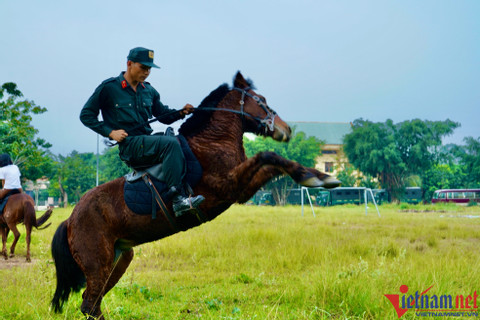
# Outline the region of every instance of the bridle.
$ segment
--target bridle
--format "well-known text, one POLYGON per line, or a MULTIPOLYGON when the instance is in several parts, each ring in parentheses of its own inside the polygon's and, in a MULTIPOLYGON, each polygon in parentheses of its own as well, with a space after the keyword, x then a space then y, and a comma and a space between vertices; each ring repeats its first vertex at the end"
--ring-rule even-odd
POLYGON ((258 123, 257 132, 260 133, 263 129, 266 135, 269 129, 270 131, 274 131, 275 119, 277 115, 275 111, 271 110, 268 106, 265 100, 256 95, 251 94, 249 91, 252 88, 248 87, 243 89, 238 87, 234 87, 231 89, 241 92, 241 98, 239 102, 240 106, 240 111, 231 109, 223 108, 212 108, 208 107, 202 108, 198 108, 193 112, 204 111, 223 111, 238 114, 242 116, 242 126, 245 127, 245 117, 248 117, 254 120, 258 123), (254 116, 244 110, 245 100, 247 96, 251 98, 266 112, 266 116, 263 119, 259 117, 254 116))
POLYGON ((232 89, 242 93, 241 100, 239 101, 241 108, 241 112, 243 116, 242 119, 242 123, 244 120, 244 115, 247 115, 255 120, 259 123, 258 128, 260 129, 264 128, 266 134, 267 128, 271 131, 275 131, 274 130, 275 117, 277 116, 276 112, 270 109, 267 104, 265 100, 256 95, 249 94, 250 87, 243 89, 236 87, 232 89), (244 111, 245 96, 252 98, 266 113, 265 119, 262 119, 255 117, 244 111))

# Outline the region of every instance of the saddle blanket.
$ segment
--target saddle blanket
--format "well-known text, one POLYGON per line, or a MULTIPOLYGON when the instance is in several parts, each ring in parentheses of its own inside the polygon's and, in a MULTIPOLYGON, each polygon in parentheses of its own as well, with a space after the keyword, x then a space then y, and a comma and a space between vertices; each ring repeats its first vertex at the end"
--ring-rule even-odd
MULTIPOLYGON (((124 186, 124 198, 126 203, 130 210, 140 215, 151 215, 153 211, 157 211, 161 209, 155 200, 154 195, 152 193, 150 187, 145 183, 143 179, 140 179, 134 182, 126 182, 124 186)), ((167 196, 168 193, 167 186, 164 182, 158 180, 152 177, 149 177, 153 183, 156 190, 157 190, 164 202, 167 202, 171 200, 171 196, 167 196)))
MULTIPOLYGON (((140 215, 152 215, 153 206, 155 211, 161 210, 156 202, 149 186, 148 186, 142 178, 132 182, 126 181, 124 187, 124 198, 126 203, 130 210, 140 215)), ((186 162, 187 171, 185 181, 192 188, 199 182, 203 174, 203 170, 200 164, 191 150, 185 138, 181 135, 177 135, 177 139, 179 140, 186 162)), ((163 182, 149 175, 150 178, 165 204, 171 201, 173 195, 169 193, 168 186, 163 182)))
POLYGON ((3 215, 4 209, 7 203, 9 197, 12 195, 20 193, 20 191, 16 189, 14 189, 7 193, 7 194, 4 198, 0 200, 0 215, 3 215))

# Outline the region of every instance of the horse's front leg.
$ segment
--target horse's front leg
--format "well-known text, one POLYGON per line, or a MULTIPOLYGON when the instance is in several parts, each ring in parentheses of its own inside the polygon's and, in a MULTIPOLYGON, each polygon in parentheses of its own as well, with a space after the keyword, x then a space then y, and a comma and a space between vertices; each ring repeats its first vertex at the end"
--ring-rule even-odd
POLYGON ((8 227, 1 227, 2 235, 2 249, 1 253, 4 257, 5 261, 6 260, 8 259, 7 250, 6 244, 7 244, 8 235, 9 231, 8 227))
POLYGON ((275 177, 283 174, 282 171, 272 166, 265 166, 259 169, 252 178, 246 185, 242 185, 241 190, 239 190, 239 196, 237 202, 240 203, 244 203, 253 197, 258 190, 270 180, 275 177))
POLYGON ((282 174, 287 174, 296 182, 307 187, 318 187, 333 188, 340 185, 340 181, 324 173, 312 168, 307 168, 297 162, 286 159, 273 152, 261 152, 250 158, 236 167, 230 172, 231 178, 240 188, 245 188, 250 185, 255 191, 275 176, 282 174))
POLYGON ((14 253, 15 251, 16 245, 20 237, 20 233, 17 228, 15 224, 10 224, 9 227, 12 232, 14 235, 14 240, 10 248, 10 258, 12 258, 16 255, 14 253))
POLYGON ((264 166, 257 172, 248 185, 244 186, 240 192, 240 196, 238 198, 238 203, 244 203, 251 199, 260 188, 267 182, 274 177, 284 174, 279 169, 272 166, 264 166))

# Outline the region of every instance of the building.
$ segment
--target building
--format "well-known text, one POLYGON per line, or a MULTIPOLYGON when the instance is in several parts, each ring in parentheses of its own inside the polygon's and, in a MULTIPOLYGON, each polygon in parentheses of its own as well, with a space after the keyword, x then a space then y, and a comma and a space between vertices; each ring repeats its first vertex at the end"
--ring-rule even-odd
POLYGON ((297 132, 304 132, 307 137, 313 136, 325 142, 320 151, 317 159, 315 168, 323 172, 330 173, 334 175, 337 173, 336 167, 340 164, 347 163, 348 161, 343 151, 343 139, 345 135, 352 132, 352 127, 351 123, 335 122, 287 122, 297 132))
POLYGON ((48 190, 50 185, 50 182, 46 177, 38 179, 34 182, 30 180, 26 180, 23 185, 24 192, 33 198, 35 202, 35 210, 46 210, 50 206, 58 206, 58 199, 49 196, 48 190))

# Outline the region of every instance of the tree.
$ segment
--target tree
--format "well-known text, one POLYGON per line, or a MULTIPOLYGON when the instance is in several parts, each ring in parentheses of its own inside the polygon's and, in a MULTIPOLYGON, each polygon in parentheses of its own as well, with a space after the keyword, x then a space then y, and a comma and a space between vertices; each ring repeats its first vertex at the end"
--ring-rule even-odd
POLYGON ((362 172, 379 178, 380 185, 389 192, 393 199, 400 199, 404 190, 407 180, 411 175, 420 174, 436 163, 438 149, 441 145, 441 138, 452 133, 459 124, 450 120, 442 121, 423 121, 416 119, 395 124, 390 119, 383 123, 375 123, 361 119, 356 119, 353 124, 353 131, 344 137, 344 150, 350 162, 362 172))
MULTIPOLYGON (((292 137, 289 143, 278 142, 271 139, 256 137, 254 141, 244 137, 244 146, 247 156, 250 157, 259 152, 266 151, 272 151, 288 159, 298 162, 307 167, 314 167, 317 157, 324 142, 314 137, 306 138, 305 133, 301 132, 295 133, 295 129, 293 129, 292 137)), ((280 176, 275 178, 266 185, 266 188, 271 189, 276 203, 284 205, 289 192, 287 191, 296 186, 295 182, 288 176, 280 176)))
POLYGON ((466 137, 464 140, 466 146, 458 146, 452 151, 462 165, 466 174, 463 182, 465 187, 472 188, 476 188, 480 187, 480 136, 476 139, 472 137, 466 137))
POLYGON ((31 125, 32 115, 41 114, 47 111, 47 109, 36 105, 33 101, 26 100, 18 101, 23 95, 15 83, 8 82, 2 85, 0 89, 0 153, 9 153, 12 159, 20 168, 24 177, 33 180, 49 174, 53 166, 48 150, 52 145, 40 138, 35 137, 39 132, 31 125))
POLYGON ((449 189, 464 188, 464 183, 466 176, 461 165, 455 164, 435 164, 423 174, 422 179, 422 187, 424 195, 423 194, 424 201, 430 201, 432 198, 434 192, 439 189, 449 189))
POLYGON ((354 187, 359 179, 355 171, 355 170, 354 166, 348 163, 343 163, 336 167, 338 173, 336 176, 342 183, 342 187, 354 187))
POLYGON ((105 149, 104 152, 100 157, 100 183, 104 183, 115 179, 123 176, 128 173, 131 169, 120 159, 118 146, 105 149))
POLYGON ((58 191, 52 191, 51 195, 54 196, 59 192, 59 194, 65 207, 66 207, 72 198, 74 202, 78 202, 82 195, 91 188, 95 187, 96 181, 96 171, 93 163, 97 163, 93 153, 80 153, 74 151, 66 157, 59 155, 56 162, 55 173, 53 180, 53 189, 58 191))
MULTIPOLYGON (((78 202, 82 195, 90 189, 96 186, 96 173, 97 159, 95 154, 91 153, 80 153, 74 151, 66 157, 59 155, 55 158, 55 167, 49 192, 50 196, 60 197, 63 204, 67 206, 70 201, 78 202)), ((104 154, 100 155, 99 168, 99 183, 101 184, 115 179, 121 177, 131 170, 120 160, 118 153, 118 147, 104 149, 104 154)))

